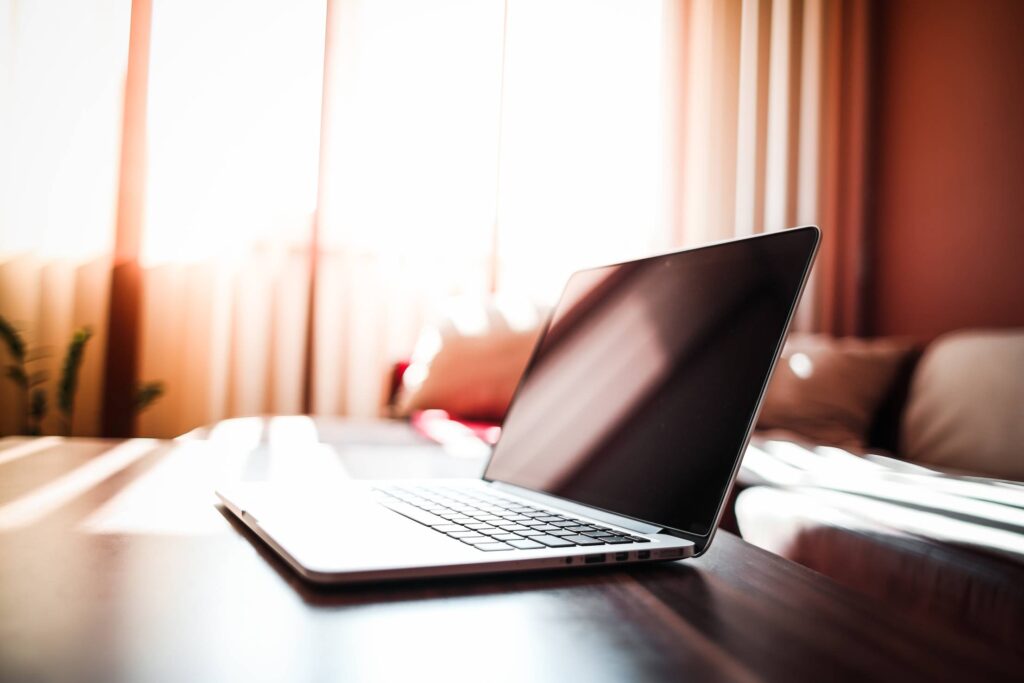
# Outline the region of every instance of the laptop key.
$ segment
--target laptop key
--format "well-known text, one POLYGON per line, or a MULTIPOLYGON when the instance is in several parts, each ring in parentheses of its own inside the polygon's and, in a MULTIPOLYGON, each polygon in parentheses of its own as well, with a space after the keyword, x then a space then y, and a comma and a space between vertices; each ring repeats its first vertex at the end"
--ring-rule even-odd
POLYGON ((549 522, 564 521, 563 517, 553 516, 545 516, 536 518, 540 521, 549 522))
POLYGON ((560 527, 549 524, 546 525, 533 527, 538 530, 543 531, 557 531, 560 527))
POLYGON ((476 536, 471 536, 459 538, 458 540, 471 545, 476 545, 482 543, 488 543, 493 542, 492 538, 485 536, 478 535, 476 536))
POLYGON ((579 526, 567 527, 570 531, 581 532, 596 531, 598 530, 590 526, 584 525, 579 526))
POLYGON ((541 543, 550 547, 569 547, 575 545, 575 544, 563 538, 545 535, 535 536, 530 538, 530 540, 541 543))
POLYGON ((647 543, 651 541, 645 538, 633 536, 625 536, 629 541, 634 542, 647 543))
POLYGON ((444 533, 461 531, 465 531, 468 529, 462 525, 454 524, 443 524, 432 527, 437 530, 444 533))
POLYGON ((513 540, 508 543, 516 548, 521 549, 535 549, 542 548, 547 547, 540 543, 535 542, 531 540, 521 540, 517 541, 513 540))
POLYGON ((603 543, 610 544, 620 544, 629 543, 633 542, 623 537, 617 536, 608 536, 604 537, 599 538, 603 543))
POLYGON ((513 546, 502 542, 492 542, 488 543, 484 543, 475 545, 477 549, 485 551, 494 551, 509 550, 513 549, 513 546))
POLYGON ((578 521, 560 520, 558 521, 549 522, 554 526, 559 527, 564 527, 566 528, 580 525, 578 521))
POLYGON ((515 534, 509 533, 504 533, 499 535, 493 535, 492 538, 502 541, 510 541, 523 540, 523 537, 515 534))
POLYGON ((519 524, 503 524, 499 527, 508 531, 523 531, 529 528, 519 524))
POLYGON ((470 537, 476 537, 481 536, 474 531, 466 530, 462 531, 446 532, 448 536, 459 539, 470 537))
POLYGON ((449 521, 431 513, 426 512, 408 504, 396 501, 384 501, 381 504, 391 510, 412 520, 427 526, 432 526, 444 524, 448 524, 449 521))
POLYGON ((544 535, 546 532, 534 529, 529 529, 516 532, 521 536, 530 537, 540 535, 544 535))
MULTIPOLYGON (((558 529, 560 530, 546 532, 550 535, 553 536, 565 537, 575 535, 574 532, 562 529, 558 529)), ((543 533, 542 531, 537 533, 543 533)))
POLYGON ((563 537, 563 540, 573 543, 575 545, 598 545, 603 544, 602 540, 582 535, 575 535, 573 536, 563 537))

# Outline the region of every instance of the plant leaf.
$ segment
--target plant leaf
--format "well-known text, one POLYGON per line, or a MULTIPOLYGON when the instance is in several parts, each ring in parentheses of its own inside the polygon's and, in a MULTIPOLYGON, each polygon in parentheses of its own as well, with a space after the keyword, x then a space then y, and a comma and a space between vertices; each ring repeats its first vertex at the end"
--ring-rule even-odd
POLYGON ((78 375, 83 358, 86 345, 92 335, 91 328, 84 327, 74 333, 68 347, 62 367, 61 375, 58 387, 57 397, 58 409, 66 416, 70 416, 73 408, 75 394, 77 389, 78 375))
POLYGON ((25 344, 23 339, 14 327, 2 316, 0 316, 0 335, 7 347, 11 355, 16 361, 20 362, 24 361, 25 355, 25 344))
POLYGON ((140 413, 157 401, 165 392, 165 386, 163 382, 159 381, 152 381, 143 383, 137 387, 134 403, 136 413, 140 413))
POLYGON ((38 423, 45 417, 47 410, 47 398, 45 390, 41 389, 36 389, 32 392, 30 406, 30 415, 33 420, 38 423))
POLYGON ((30 363, 47 358, 50 354, 50 349, 47 347, 34 347, 36 348, 27 349, 25 355, 25 363, 30 363))
POLYGON ((28 386, 28 379, 23 368, 19 365, 12 365, 7 365, 6 372, 6 376, 14 382, 15 384, 24 389, 28 386))

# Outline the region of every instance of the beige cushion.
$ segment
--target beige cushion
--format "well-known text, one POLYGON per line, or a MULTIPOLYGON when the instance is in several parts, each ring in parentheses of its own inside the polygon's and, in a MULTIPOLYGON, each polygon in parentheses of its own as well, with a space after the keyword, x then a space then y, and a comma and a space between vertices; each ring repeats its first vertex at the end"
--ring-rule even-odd
POLYGON ((768 389, 758 424, 760 429, 781 429, 791 431, 817 443, 853 448, 863 447, 873 418, 882 400, 891 388, 900 365, 913 347, 908 341, 890 339, 867 340, 851 338, 837 339, 822 335, 791 334, 768 389))
POLYGON ((397 403, 399 413, 406 414, 414 410, 433 408, 444 409, 456 417, 500 421, 504 415, 536 341, 545 311, 523 302, 512 304, 502 302, 485 304, 462 302, 457 304, 451 314, 437 324, 424 329, 405 375, 397 403))
POLYGON ((968 331, 949 334, 939 338, 928 347, 914 375, 903 424, 902 444, 908 460, 1001 478, 1024 480, 1024 329, 999 331, 968 331))

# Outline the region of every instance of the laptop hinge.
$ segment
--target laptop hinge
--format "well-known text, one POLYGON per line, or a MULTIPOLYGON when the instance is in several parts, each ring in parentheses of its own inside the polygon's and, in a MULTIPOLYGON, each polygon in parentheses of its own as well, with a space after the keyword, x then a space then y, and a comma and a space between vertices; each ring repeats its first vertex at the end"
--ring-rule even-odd
POLYGON ((570 501, 554 496, 498 481, 490 481, 490 485, 502 491, 546 505, 563 509, 577 515, 588 517, 644 534, 655 534, 663 531, 663 527, 624 517, 579 503, 570 501))

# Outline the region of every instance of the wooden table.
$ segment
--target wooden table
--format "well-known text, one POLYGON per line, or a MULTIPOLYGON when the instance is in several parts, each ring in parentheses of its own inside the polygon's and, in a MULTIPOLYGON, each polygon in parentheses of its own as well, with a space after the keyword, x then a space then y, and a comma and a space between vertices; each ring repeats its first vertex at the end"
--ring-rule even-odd
MULTIPOLYGON (((277 461, 306 462, 323 472, 340 463, 367 475, 366 453, 337 454, 323 446, 268 455, 242 442, 230 447, 201 442, 0 439, 0 681, 288 681, 319 680, 626 681, 653 680, 1020 680, 1024 670, 1021 658, 965 634, 918 622, 847 591, 826 578, 721 533, 705 557, 665 565, 327 590, 306 586, 247 531, 215 505, 211 491, 218 476, 290 475, 277 461), (252 457, 265 460, 254 471, 252 457)), ((437 470, 474 471, 479 461, 439 458, 437 470)), ((402 450, 394 444, 377 453, 381 471, 391 471, 402 450)))

